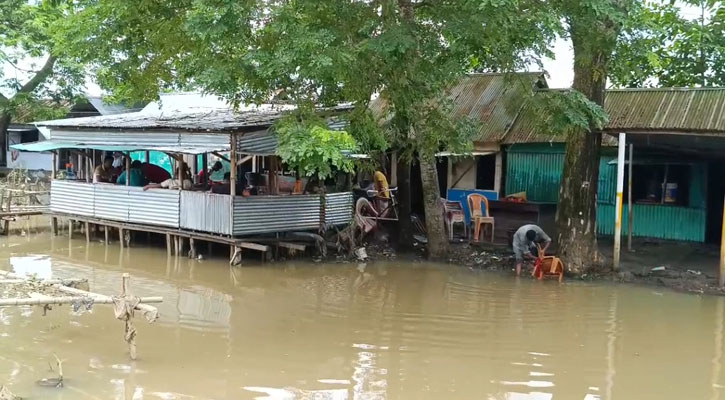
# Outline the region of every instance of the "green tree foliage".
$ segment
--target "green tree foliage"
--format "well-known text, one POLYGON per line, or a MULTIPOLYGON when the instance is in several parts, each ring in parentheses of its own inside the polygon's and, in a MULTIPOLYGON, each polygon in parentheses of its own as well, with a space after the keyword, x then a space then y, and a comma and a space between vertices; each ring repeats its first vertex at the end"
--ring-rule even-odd
POLYGON ((354 169, 353 159, 348 156, 357 150, 357 143, 351 135, 344 131, 336 131, 328 129, 324 119, 309 114, 303 118, 298 114, 294 114, 283 119, 276 125, 275 130, 279 144, 277 153, 288 165, 291 169, 296 170, 303 176, 315 176, 321 181, 331 176, 334 168, 343 172, 352 173, 354 169))
POLYGON ((74 11, 70 5, 53 6, 26 0, 5 0, 0 3, 0 60, 0 134, 0 159, 4 160, 5 150, 6 130, 11 121, 25 122, 47 117, 56 117, 64 113, 64 100, 72 99, 83 84, 83 73, 79 66, 59 56, 52 32, 53 26, 74 11))
POLYGON ((704 0, 689 0, 680 2, 664 1, 649 1, 635 13, 625 26, 614 56, 610 77, 614 85, 628 87, 640 87, 655 86, 666 87, 721 86, 725 85, 725 5, 722 1, 704 0), (701 12, 697 18, 683 14, 682 4, 694 5, 701 12))

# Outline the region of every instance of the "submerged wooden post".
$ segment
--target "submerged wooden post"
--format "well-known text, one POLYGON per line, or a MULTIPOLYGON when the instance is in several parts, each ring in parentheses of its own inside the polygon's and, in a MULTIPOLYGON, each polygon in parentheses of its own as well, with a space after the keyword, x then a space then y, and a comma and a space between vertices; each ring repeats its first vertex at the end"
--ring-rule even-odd
POLYGON ((166 233, 166 240, 167 252, 167 256, 171 256, 172 254, 172 244, 171 235, 168 233, 166 233))
MULTIPOLYGON (((9 191, 8 193, 6 207, 6 212, 10 213, 11 211, 12 191, 9 191)), ((10 223, 9 216, 5 218, 4 223, 4 233, 5 235, 9 235, 9 227, 10 223)))
POLYGON ((196 258, 196 252, 195 241, 193 237, 192 236, 189 240, 189 247, 190 245, 189 256, 191 258, 196 258))
POLYGON ((109 244, 109 237, 110 233, 109 230, 109 226, 107 225, 104 226, 105 246, 109 244))
POLYGON ((87 243, 91 242, 90 241, 90 224, 87 220, 85 223, 85 234, 87 243))
POLYGON ((633 196, 632 192, 633 170, 633 144, 629 144, 629 155, 628 178, 628 241, 627 243, 628 247, 628 251, 632 251, 633 222, 633 196))
POLYGON ((69 219, 68 222, 68 231, 69 239, 72 239, 73 231, 73 220, 69 219))
POLYGON ((613 267, 614 271, 619 270, 620 264, 621 238, 623 196, 624 172, 625 155, 626 137, 626 133, 620 133, 619 136, 617 165, 617 186, 615 210, 615 221, 614 244, 613 267))
POLYGON ((124 229, 119 227, 119 235, 120 247, 122 250, 125 246, 124 233, 124 229))
POLYGON ((58 235, 58 218, 54 216, 52 217, 51 218, 51 223, 53 237, 58 235))

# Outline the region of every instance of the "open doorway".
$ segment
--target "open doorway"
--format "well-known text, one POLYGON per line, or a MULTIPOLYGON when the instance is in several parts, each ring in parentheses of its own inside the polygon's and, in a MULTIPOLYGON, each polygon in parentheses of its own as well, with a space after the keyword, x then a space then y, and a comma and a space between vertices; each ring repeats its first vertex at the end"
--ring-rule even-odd
POLYGON ((491 190, 495 190, 496 161, 496 154, 491 154, 489 155, 484 155, 476 157, 477 161, 476 168, 476 189, 491 190))

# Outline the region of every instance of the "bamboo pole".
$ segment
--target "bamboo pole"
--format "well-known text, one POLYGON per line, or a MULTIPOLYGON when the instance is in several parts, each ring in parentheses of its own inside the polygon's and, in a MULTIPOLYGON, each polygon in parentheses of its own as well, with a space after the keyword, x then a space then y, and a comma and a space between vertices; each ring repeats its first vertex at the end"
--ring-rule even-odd
POLYGON ((52 176, 51 175, 51 180, 56 179, 57 173, 57 168, 58 156, 57 151, 53 151, 52 154, 52 168, 51 172, 52 176))
MULTIPOLYGON (((95 298, 91 296, 66 296, 58 297, 41 295, 30 298, 22 298, 0 299, 0 307, 15 306, 48 305, 66 305, 93 298, 93 304, 113 304, 114 302, 112 298, 95 298)), ((143 297, 139 299, 143 304, 158 303, 163 302, 163 297, 143 297)))

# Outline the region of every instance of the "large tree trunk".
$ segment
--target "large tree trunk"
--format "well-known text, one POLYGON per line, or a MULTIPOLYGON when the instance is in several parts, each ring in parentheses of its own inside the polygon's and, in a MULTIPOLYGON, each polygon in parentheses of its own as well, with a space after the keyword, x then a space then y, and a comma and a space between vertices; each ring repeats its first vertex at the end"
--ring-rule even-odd
POLYGON ((11 115, 6 112, 1 114, 0 115, 0 166, 4 167, 7 166, 7 152, 8 134, 8 130, 11 120, 11 115))
POLYGON ((396 173, 398 189, 396 196, 396 200, 398 205, 398 212, 399 220, 397 226, 397 247, 399 251, 407 251, 412 249, 413 239, 413 230, 411 222, 411 216, 412 212, 411 207, 410 183, 411 169, 410 161, 402 157, 398 157, 397 164, 396 173))
MULTIPOLYGON (((559 254, 564 261, 568 272, 580 275, 597 262, 596 213, 601 141, 601 132, 577 130, 569 133, 566 148, 556 221, 558 236, 559 254)), ((606 30, 602 32, 590 26, 577 27, 575 22, 570 30, 575 54, 573 88, 582 93, 590 100, 601 106, 603 105, 608 63, 611 56, 614 41, 600 38, 600 36, 616 37, 616 33, 606 30)))
POLYGON ((449 245, 445 230, 445 226, 442 211, 440 205, 440 191, 436 166, 434 157, 425 157, 420 157, 420 170, 423 191, 426 227, 428 242, 428 257, 431 259, 442 259, 448 255, 449 245))

